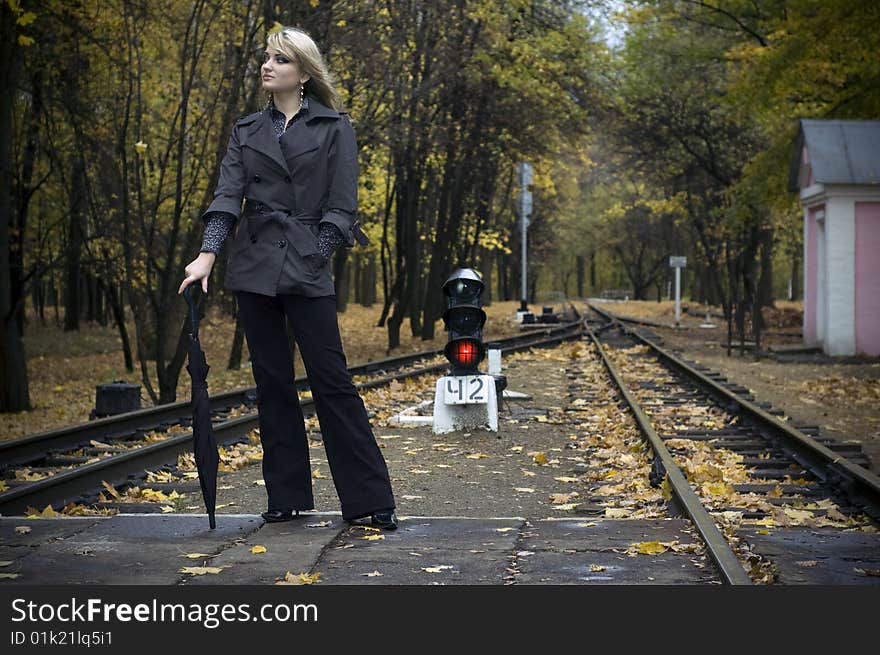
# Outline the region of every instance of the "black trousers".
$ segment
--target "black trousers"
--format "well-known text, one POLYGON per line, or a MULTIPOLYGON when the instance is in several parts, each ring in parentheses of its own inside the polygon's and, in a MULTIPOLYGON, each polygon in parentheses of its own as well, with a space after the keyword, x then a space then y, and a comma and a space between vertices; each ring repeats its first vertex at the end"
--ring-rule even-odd
POLYGON ((333 481, 340 500, 344 519, 360 518, 378 510, 394 508, 395 504, 386 463, 373 435, 365 407, 348 371, 338 327, 335 296, 310 297, 282 293, 274 297, 237 290, 237 300, 250 354, 256 384, 260 434, 263 450, 263 473, 270 509, 314 509, 307 435, 294 381, 293 359, 287 336, 286 321, 290 324, 307 373, 333 481))

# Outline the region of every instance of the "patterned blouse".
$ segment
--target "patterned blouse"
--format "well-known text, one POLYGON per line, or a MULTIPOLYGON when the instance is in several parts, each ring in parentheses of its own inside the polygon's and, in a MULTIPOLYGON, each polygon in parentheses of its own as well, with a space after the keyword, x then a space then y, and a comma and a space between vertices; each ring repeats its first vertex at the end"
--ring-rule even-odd
MULTIPOLYGON (((218 254, 236 219, 235 215, 225 212, 210 212, 205 217, 205 227, 201 252, 210 252, 218 254)), ((338 228, 331 223, 322 223, 319 230, 318 241, 318 248, 322 257, 329 259, 336 248, 343 243, 344 237, 338 228)), ((293 122, 297 120, 308 110, 309 104, 308 96, 304 96, 301 107, 285 126, 286 115, 275 107, 274 103, 270 103, 272 120, 276 136, 280 140, 282 134, 293 122)))

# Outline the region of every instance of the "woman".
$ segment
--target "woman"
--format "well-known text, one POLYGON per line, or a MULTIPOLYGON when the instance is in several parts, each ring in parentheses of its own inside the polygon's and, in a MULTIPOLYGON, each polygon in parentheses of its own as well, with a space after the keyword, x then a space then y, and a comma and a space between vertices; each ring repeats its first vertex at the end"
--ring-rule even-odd
POLYGON ((202 217, 206 225, 201 253, 188 267, 179 291, 200 280, 204 292, 221 243, 237 220, 241 219, 230 248, 224 287, 235 292, 251 357, 257 397, 268 508, 262 515, 267 522, 286 521, 313 507, 308 441, 294 382, 293 363, 285 325, 289 322, 306 368, 333 480, 342 505, 343 518, 350 522, 369 516, 372 524, 385 529, 396 529, 395 504, 386 464, 370 427, 366 410, 348 372, 337 323, 335 289, 328 262, 335 247, 365 242, 355 220, 357 205, 357 146, 354 131, 334 89, 333 79, 314 41, 303 30, 287 27, 269 36, 261 70, 263 88, 270 96, 265 110, 239 118, 233 127, 212 202, 202 217))

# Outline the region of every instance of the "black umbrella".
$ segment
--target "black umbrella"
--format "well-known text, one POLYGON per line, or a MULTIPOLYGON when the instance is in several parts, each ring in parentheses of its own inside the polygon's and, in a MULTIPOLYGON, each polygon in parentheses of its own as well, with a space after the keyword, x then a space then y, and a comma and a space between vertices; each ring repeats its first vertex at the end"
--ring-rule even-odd
POLYGON ((190 294, 190 289, 188 285, 183 292, 189 307, 192 330, 189 336, 188 363, 187 367, 192 381, 191 400, 193 415, 192 427, 194 456, 198 472, 200 484, 207 512, 211 530, 216 528, 215 512, 217 479, 219 456, 212 426, 206 378, 210 367, 207 362, 198 337, 198 313, 194 302, 190 294))

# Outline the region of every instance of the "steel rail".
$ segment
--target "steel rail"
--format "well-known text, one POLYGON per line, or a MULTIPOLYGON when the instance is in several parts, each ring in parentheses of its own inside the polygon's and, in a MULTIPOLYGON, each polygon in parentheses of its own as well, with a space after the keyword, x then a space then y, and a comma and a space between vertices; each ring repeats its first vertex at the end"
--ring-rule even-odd
MULTIPOLYGON (((103 480, 115 485, 123 484, 130 477, 142 474, 145 469, 164 465, 176 460, 177 455, 192 451, 192 432, 190 431, 129 451, 110 456, 102 460, 57 473, 43 479, 16 486, 0 494, 0 514, 7 515, 23 512, 29 507, 39 508, 48 505, 63 505, 80 500, 84 490, 100 488, 103 480)), ((534 332, 507 340, 509 344, 501 352, 514 352, 534 347, 553 345, 569 339, 583 337, 584 320, 578 320, 539 335, 534 332)), ((241 439, 258 425, 259 415, 255 412, 246 415, 214 423, 213 430, 218 445, 227 445, 241 439)), ((430 366, 406 371, 355 384, 359 390, 376 388, 389 384, 393 381, 420 376, 449 369, 449 362, 443 362, 430 366)), ((300 406, 309 411, 313 411, 313 398, 300 399, 300 406)))
MULTIPOLYGON (((102 441, 115 439, 134 433, 176 423, 191 413, 190 401, 180 401, 134 411, 6 441, 0 441, 0 466, 22 465, 42 458, 49 452, 58 452, 75 449, 94 440, 102 441)), ((421 360, 443 355, 442 348, 386 358, 350 367, 349 372, 353 375, 367 375, 403 367, 421 360)), ((552 327, 540 328, 527 333, 495 340, 502 345, 502 349, 533 342, 538 335, 568 334, 580 325, 580 319, 552 327)), ((208 402, 212 411, 237 406, 255 398, 255 387, 246 387, 211 395, 208 402)), ((294 380, 299 390, 308 388, 308 376, 299 376, 294 380)))
POLYGON ((670 453, 616 369, 593 331, 585 320, 585 330, 596 347, 605 367, 633 414, 642 434, 654 452, 655 460, 659 459, 672 488, 673 493, 684 511, 697 529, 721 575, 723 582, 733 585, 752 585, 751 580, 725 538, 704 506, 670 453))
POLYGON ((779 420, 753 403, 741 397, 692 367, 675 355, 627 326, 610 313, 588 304, 593 309, 607 320, 614 321, 628 335, 648 347, 674 368, 695 381, 713 394, 734 405, 743 414, 753 421, 759 428, 780 439, 783 445, 791 450, 795 460, 820 480, 841 490, 853 504, 861 506, 865 512, 875 520, 880 520, 880 477, 827 447, 801 431, 779 420))

